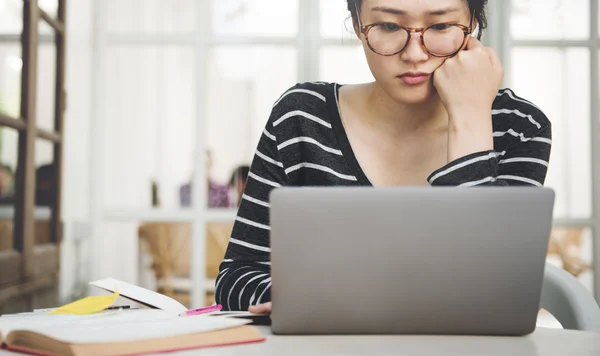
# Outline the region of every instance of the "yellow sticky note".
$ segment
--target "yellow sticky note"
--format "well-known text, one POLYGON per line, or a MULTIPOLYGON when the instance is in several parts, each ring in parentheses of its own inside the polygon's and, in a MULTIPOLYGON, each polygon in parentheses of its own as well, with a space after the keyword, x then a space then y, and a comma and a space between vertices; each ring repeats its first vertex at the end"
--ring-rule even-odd
POLYGON ((118 291, 116 288, 115 291, 112 295, 104 296, 92 296, 86 297, 51 311, 47 314, 64 314, 85 315, 97 313, 104 310, 113 304, 119 295, 118 291))

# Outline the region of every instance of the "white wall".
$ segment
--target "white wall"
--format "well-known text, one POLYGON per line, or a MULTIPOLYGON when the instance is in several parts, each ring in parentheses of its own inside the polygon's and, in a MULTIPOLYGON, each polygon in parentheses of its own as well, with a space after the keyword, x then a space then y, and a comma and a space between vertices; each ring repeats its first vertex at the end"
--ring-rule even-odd
POLYGON ((67 12, 66 88, 68 95, 65 117, 64 140, 63 202, 64 234, 61 255, 60 296, 62 300, 70 299, 75 291, 75 284, 80 273, 85 275, 88 263, 82 263, 85 258, 85 249, 78 249, 76 239, 87 235, 85 224, 89 223, 90 217, 89 201, 90 197, 90 167, 93 163, 90 156, 91 142, 90 124, 93 116, 92 76, 93 64, 93 0, 78 0, 69 2, 67 12))

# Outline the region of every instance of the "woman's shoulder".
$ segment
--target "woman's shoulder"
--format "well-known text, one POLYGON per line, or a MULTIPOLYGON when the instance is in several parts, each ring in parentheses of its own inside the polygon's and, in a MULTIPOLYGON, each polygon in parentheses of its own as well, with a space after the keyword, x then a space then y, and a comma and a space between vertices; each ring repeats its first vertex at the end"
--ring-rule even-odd
POLYGON ((270 121, 273 126, 277 126, 284 121, 300 123, 307 120, 287 120, 293 117, 302 116, 316 122, 328 121, 332 107, 336 103, 337 83, 319 82, 302 82, 294 85, 285 90, 274 102, 270 121))
POLYGON ((286 89, 275 102, 273 106, 275 108, 280 105, 292 107, 297 106, 303 106, 308 103, 319 102, 327 103, 333 93, 334 89, 338 84, 337 83, 323 82, 300 82, 286 89))
POLYGON ((512 129, 517 132, 532 131, 542 131, 550 128, 551 124, 550 120, 540 107, 533 102, 520 96, 513 90, 509 88, 499 89, 492 107, 492 115, 495 128, 499 127, 512 129))
POLYGON ((309 81, 307 82, 299 82, 288 88, 285 92, 302 89, 307 90, 312 90, 318 92, 324 92, 336 85, 341 85, 335 82, 313 81, 309 81))

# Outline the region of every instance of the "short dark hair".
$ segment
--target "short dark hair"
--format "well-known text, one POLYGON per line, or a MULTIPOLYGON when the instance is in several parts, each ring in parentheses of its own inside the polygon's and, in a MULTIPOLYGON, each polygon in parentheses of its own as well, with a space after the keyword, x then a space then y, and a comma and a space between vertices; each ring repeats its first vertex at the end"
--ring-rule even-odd
POLYGON ((249 174, 250 167, 246 165, 241 165, 236 168, 232 174, 229 183, 230 186, 233 187, 240 181, 246 181, 249 174))
MULTIPOLYGON (((465 0, 468 4, 470 13, 475 21, 479 24, 479 31, 477 37, 480 40, 484 29, 487 28, 486 8, 488 0, 465 0)), ((358 24, 358 16, 357 9, 361 8, 364 0, 347 0, 348 8, 351 14, 354 24, 358 24)))

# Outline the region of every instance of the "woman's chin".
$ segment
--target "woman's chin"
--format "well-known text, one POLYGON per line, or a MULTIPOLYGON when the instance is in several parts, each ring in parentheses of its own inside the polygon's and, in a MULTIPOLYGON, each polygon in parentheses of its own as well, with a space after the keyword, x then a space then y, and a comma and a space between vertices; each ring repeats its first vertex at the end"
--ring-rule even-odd
POLYGON ((404 87, 397 88, 394 99, 398 102, 411 105, 422 104, 427 102, 431 100, 436 94, 435 90, 429 86, 411 87, 404 87))
POLYGON ((427 82, 416 85, 409 85, 403 82, 395 81, 380 81, 379 88, 385 92, 389 98, 399 104, 410 105, 416 105, 428 103, 437 96, 437 91, 434 86, 432 80, 428 80, 427 82))

